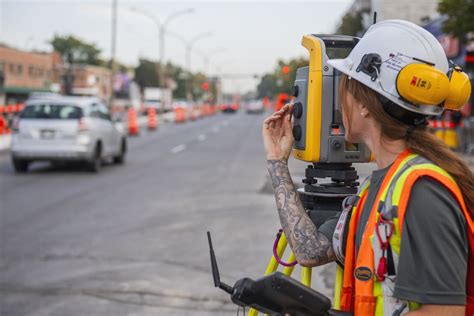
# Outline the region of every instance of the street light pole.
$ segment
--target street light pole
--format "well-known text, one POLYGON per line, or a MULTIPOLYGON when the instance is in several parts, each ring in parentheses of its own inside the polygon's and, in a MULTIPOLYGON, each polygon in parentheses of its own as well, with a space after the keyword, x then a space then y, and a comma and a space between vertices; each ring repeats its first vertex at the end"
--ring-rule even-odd
POLYGON ((161 23, 159 27, 160 49, 160 62, 165 65, 165 35, 167 28, 168 24, 173 20, 182 15, 189 14, 187 13, 192 13, 196 10, 193 8, 189 8, 189 9, 178 11, 172 14, 165 19, 163 23, 161 23))
MULTIPOLYGON (((173 20, 178 17, 190 13, 192 13, 196 10, 193 8, 191 8, 184 10, 177 11, 170 15, 161 22, 157 17, 147 12, 140 10, 136 8, 131 8, 131 11, 138 13, 146 17, 152 21, 156 25, 158 32, 159 44, 158 61, 162 66, 164 70, 165 62, 165 32, 166 34, 168 24, 173 20)), ((160 80, 160 85, 163 85, 163 81, 160 80)))
POLYGON ((188 70, 189 74, 188 82, 186 92, 187 99, 190 100, 192 99, 191 87, 192 83, 191 76, 191 52, 193 47, 196 43, 198 41, 207 37, 213 36, 211 32, 205 32, 197 35, 188 42, 187 41, 186 50, 186 69, 188 70))
POLYGON ((227 51, 224 47, 220 47, 213 50, 207 53, 205 53, 196 49, 196 52, 203 58, 204 64, 204 72, 209 81, 213 81, 215 86, 215 94, 216 94, 214 99, 217 104, 221 104, 222 102, 221 85, 220 78, 217 76, 213 77, 212 78, 210 73, 209 72, 209 65, 212 57, 220 53, 227 51))
POLYGON ((181 36, 172 32, 167 33, 171 35, 178 39, 184 44, 185 48, 185 69, 188 73, 186 88, 186 97, 188 100, 192 100, 191 91, 191 53, 193 48, 197 41, 212 36, 212 32, 204 32, 197 35, 191 39, 187 40, 181 36))
POLYGON ((207 76, 209 76, 209 67, 211 59, 214 55, 216 55, 220 53, 226 52, 227 50, 226 48, 220 47, 221 48, 217 48, 207 53, 205 53, 201 51, 196 50, 197 53, 203 58, 204 64, 204 71, 207 76))
MULTIPOLYGON (((158 62, 156 66, 156 70, 159 81, 159 86, 165 87, 166 74, 165 73, 166 69, 165 54, 165 38, 166 28, 169 23, 174 19, 180 16, 185 14, 194 12, 194 8, 178 11, 170 15, 162 22, 156 17, 144 11, 135 8, 131 8, 131 10, 144 16, 150 19, 156 26, 158 30, 159 48, 158 62)), ((161 106, 161 110, 164 111, 164 104, 162 101, 161 106)))
POLYGON ((197 35, 188 41, 185 40, 186 46, 187 55, 186 62, 186 68, 190 73, 191 69, 191 52, 196 42, 202 39, 212 36, 212 32, 204 32, 197 35))
POLYGON ((109 90, 110 88, 109 105, 109 106, 112 111, 112 108, 114 100, 114 93, 113 86, 114 78, 116 71, 115 59, 116 49, 116 39, 117 17, 117 0, 113 0, 112 11, 112 30, 111 34, 112 38, 111 39, 111 57, 110 64, 111 72, 110 85, 109 90))

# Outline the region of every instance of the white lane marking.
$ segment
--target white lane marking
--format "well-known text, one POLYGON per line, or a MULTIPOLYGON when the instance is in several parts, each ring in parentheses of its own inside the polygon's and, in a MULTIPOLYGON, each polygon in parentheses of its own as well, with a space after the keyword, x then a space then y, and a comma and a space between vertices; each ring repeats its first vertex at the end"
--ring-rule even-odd
POLYGON ((185 150, 186 149, 186 145, 185 144, 181 144, 171 149, 171 153, 176 154, 185 150))
POLYGON ((214 126, 216 127, 213 127, 212 131, 215 133, 218 133, 220 129, 219 126, 214 126))
POLYGON ((224 126, 228 126, 229 124, 230 123, 226 120, 227 121, 223 121, 222 124, 224 126))
POLYGON ((206 134, 201 134, 198 136, 198 140, 201 141, 205 141, 207 138, 206 134))

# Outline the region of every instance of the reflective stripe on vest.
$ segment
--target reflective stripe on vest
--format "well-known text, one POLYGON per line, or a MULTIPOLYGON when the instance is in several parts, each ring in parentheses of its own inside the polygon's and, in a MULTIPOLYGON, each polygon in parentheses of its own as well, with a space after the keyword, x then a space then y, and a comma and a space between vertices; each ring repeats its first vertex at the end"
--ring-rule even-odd
POLYGON ((474 311, 473 299, 474 283, 474 273, 473 269, 474 257, 474 224, 466 207, 460 190, 452 178, 444 170, 423 158, 406 151, 399 155, 388 171, 378 192, 375 201, 381 201, 373 205, 369 219, 365 228, 360 249, 356 259, 355 254, 355 234, 360 216, 367 196, 367 189, 360 193, 360 200, 357 206, 353 211, 349 225, 345 259, 345 265, 340 308, 346 311, 354 311, 356 316, 391 315, 396 311, 401 315, 420 306, 416 303, 399 301, 392 296, 395 283, 395 276, 386 278, 380 282, 375 278, 376 268, 381 255, 380 244, 375 235, 376 227, 384 229, 377 222, 382 213, 384 219, 393 219, 394 229, 394 234, 390 240, 390 248, 396 272, 400 250, 401 236, 405 214, 412 187, 419 177, 431 177, 447 187, 459 203, 468 224, 470 235, 470 254, 468 267, 466 315, 472 315, 474 311))
MULTIPOLYGON (((354 293, 357 291, 357 284, 354 277, 357 271, 355 271, 356 258, 355 247, 355 235, 359 219, 367 197, 367 189, 361 193, 358 205, 352 213, 349 225, 349 230, 347 238, 345 259, 344 274, 341 295, 341 309, 347 311, 353 311, 355 304, 362 306, 356 301, 354 301, 355 297, 354 293)), ((409 160, 415 157, 409 151, 405 151, 400 154, 390 168, 384 178, 381 188, 385 188, 389 184, 391 179, 399 169, 405 160, 409 160)), ((373 301, 373 305, 375 309, 375 300, 371 289, 368 299, 373 301)), ((365 281, 373 285, 373 275, 368 275, 370 277, 365 281)), ((359 273, 373 273, 369 270, 359 269, 359 273)), ((382 190, 379 190, 376 201, 380 199, 382 190)), ((374 206, 371 213, 376 212, 376 205, 374 206)), ((373 263, 373 256, 371 256, 369 261, 373 263)), ((365 238, 366 232, 364 232, 363 241, 365 238)), ((360 315, 364 315, 363 311, 360 315)))

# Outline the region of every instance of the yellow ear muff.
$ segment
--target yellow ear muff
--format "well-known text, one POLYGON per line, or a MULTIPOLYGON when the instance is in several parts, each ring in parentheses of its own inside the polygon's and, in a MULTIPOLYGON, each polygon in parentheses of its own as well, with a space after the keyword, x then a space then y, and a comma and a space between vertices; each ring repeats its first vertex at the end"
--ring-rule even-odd
POLYGON ((471 84, 468 76, 460 67, 456 66, 451 70, 449 81, 449 93, 444 104, 444 108, 450 110, 460 110, 463 105, 467 102, 470 96, 471 92, 471 84))
POLYGON ((431 105, 437 105, 443 102, 448 97, 450 89, 450 85, 448 77, 441 71, 430 65, 413 63, 402 68, 398 75, 396 84, 399 95, 404 99, 414 104, 431 105))

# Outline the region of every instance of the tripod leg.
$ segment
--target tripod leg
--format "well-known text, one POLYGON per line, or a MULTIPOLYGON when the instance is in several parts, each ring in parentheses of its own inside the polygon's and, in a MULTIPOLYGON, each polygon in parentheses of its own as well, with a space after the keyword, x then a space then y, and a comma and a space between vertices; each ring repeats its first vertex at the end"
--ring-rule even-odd
POLYGON ((343 275, 344 271, 340 265, 337 265, 336 270, 336 275, 335 280, 333 308, 337 310, 341 309, 340 308, 342 287, 343 279, 343 275))
MULTIPOLYGON (((291 275, 293 271, 295 266, 290 266, 292 267, 285 267, 283 271, 283 275, 284 274, 288 276, 292 276, 291 275)), ((293 252, 291 252, 289 258, 288 257, 288 262, 292 262, 296 260, 295 256, 293 252)))
MULTIPOLYGON (((287 240, 285 234, 282 234, 278 243, 277 249, 277 253, 280 258, 281 258, 287 246, 287 240)), ((272 255, 270 260, 265 271, 264 275, 268 275, 276 271, 278 267, 278 263, 274 257, 273 255, 272 255)), ((258 311, 252 308, 249 311, 248 316, 256 316, 258 315, 258 311)))
MULTIPOLYGON (((277 249, 277 253, 280 258, 281 258, 284 253, 287 246, 287 240, 285 234, 282 234, 282 235, 278 243, 277 249)), ((273 255, 272 255, 265 272, 264 275, 267 275, 272 273, 276 271, 278 267, 278 263, 274 257, 273 255)))
POLYGON ((311 287, 312 269, 313 268, 307 267, 302 267, 301 276, 301 283, 309 287, 311 287))

